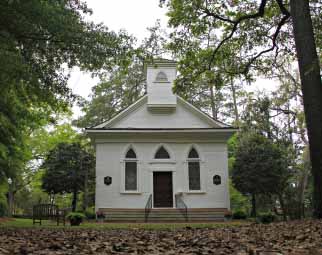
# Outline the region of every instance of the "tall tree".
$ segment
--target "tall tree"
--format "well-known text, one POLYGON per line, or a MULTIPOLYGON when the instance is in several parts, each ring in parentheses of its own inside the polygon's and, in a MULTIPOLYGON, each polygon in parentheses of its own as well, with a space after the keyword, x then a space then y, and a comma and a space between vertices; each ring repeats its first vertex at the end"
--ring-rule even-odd
POLYGON ((291 12, 296 49, 300 73, 305 114, 309 140, 310 150, 310 155, 312 167, 312 172, 314 183, 313 199, 314 207, 314 215, 319 218, 322 218, 322 113, 322 82, 320 72, 320 66, 319 59, 317 54, 312 23, 310 14, 309 1, 307 0, 290 0, 291 8, 291 12))
POLYGON ((45 170, 42 186, 44 190, 50 194, 57 194, 72 193, 73 198, 72 201, 72 211, 75 212, 77 205, 78 193, 83 190, 86 186, 85 182, 90 174, 93 178, 94 162, 94 156, 90 153, 83 149, 79 143, 65 144, 67 143, 60 143, 51 151, 49 153, 42 166, 45 170))
POLYGON ((64 110, 74 97, 67 86, 68 74, 65 69, 77 66, 84 70, 97 71, 101 68, 110 69, 116 63, 123 62, 130 44, 131 38, 124 33, 117 34, 108 30, 105 26, 87 21, 86 16, 91 14, 91 10, 81 1, 72 0, 50 1, 29 0, 25 1, 11 0, 0 1, 1 20, 0 25, 0 83, 1 87, 0 110, 0 178, 4 179, 13 174, 14 169, 20 168, 20 163, 23 159, 24 136, 43 120, 47 120, 51 113, 64 110))
MULTIPOLYGON (((8 204, 11 209, 10 213, 15 213, 15 209, 27 209, 33 202, 40 202, 35 198, 40 198, 44 201, 48 200, 46 194, 42 192, 39 186, 40 178, 43 172, 39 170, 40 165, 42 164, 49 152, 55 148, 60 142, 69 143, 78 142, 87 147, 88 140, 79 133, 74 130, 70 124, 64 123, 60 125, 48 125, 40 127, 30 133, 29 136, 24 138, 24 161, 17 170, 15 174, 11 173, 10 178, 11 182, 7 191, 7 198, 8 204), (20 196, 25 196, 25 199, 24 199, 20 196), (36 197, 32 195, 36 194, 36 197)), ((57 120, 61 121, 68 118, 64 113, 62 116, 56 116, 57 120)))
MULTIPOLYGON (((299 0, 290 0, 290 11, 288 7, 288 1, 278 0, 271 1, 263 0, 259 2, 250 0, 244 1, 230 1, 218 0, 214 1, 186 0, 170 0, 160 2, 167 2, 169 7, 169 24, 177 29, 175 35, 178 40, 185 38, 185 33, 189 32, 195 37, 206 36, 210 28, 216 30, 217 41, 198 63, 205 69, 201 73, 212 69, 218 62, 228 58, 234 59, 238 66, 232 72, 244 74, 247 78, 251 69, 256 70, 265 74, 272 66, 278 55, 283 54, 295 57, 297 53, 300 71, 306 122, 308 130, 312 168, 312 173, 314 180, 314 215, 322 219, 322 161, 321 157, 322 149, 322 85, 320 73, 320 65, 315 42, 314 31, 319 39, 321 31, 321 22, 314 22, 317 27, 313 28, 311 19, 310 8, 321 8, 321 3, 317 1, 299 0), (292 49, 296 46, 296 52, 292 49)), ((312 12, 314 21, 322 18, 320 12, 312 12)), ((189 63, 191 69, 193 69, 193 63, 189 63)))
POLYGON ((248 133, 243 135, 240 139, 236 150, 235 159, 232 172, 232 180, 236 188, 245 195, 251 195, 252 203, 252 211, 251 215, 255 217, 256 215, 256 197, 259 195, 263 195, 282 194, 287 185, 290 174, 287 168, 287 162, 285 152, 278 146, 264 136, 254 133, 248 133))

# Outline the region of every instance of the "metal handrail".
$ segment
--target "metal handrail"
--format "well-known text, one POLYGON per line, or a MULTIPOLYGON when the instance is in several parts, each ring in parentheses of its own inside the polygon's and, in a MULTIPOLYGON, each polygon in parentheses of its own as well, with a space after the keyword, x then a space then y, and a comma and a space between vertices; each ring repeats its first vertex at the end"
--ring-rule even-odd
POLYGON ((150 212, 152 208, 152 194, 150 194, 145 207, 145 222, 149 221, 148 220, 148 217, 150 212))
POLYGON ((175 197, 175 205, 178 210, 182 213, 186 221, 188 221, 188 208, 187 206, 181 197, 181 195, 180 194, 176 194, 175 197))

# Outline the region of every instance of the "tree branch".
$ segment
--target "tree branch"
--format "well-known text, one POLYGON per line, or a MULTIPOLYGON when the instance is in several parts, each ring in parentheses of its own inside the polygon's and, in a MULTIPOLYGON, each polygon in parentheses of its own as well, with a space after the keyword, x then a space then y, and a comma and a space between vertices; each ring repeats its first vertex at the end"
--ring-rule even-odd
POLYGON ((276 0, 277 3, 282 14, 286 16, 290 16, 290 12, 287 10, 282 1, 283 0, 276 0))
POLYGON ((269 48, 260 52, 251 59, 247 64, 244 69, 242 73, 247 74, 252 63, 262 55, 269 52, 274 50, 277 46, 276 41, 282 27, 287 21, 290 17, 289 13, 288 15, 283 16, 283 17, 280 21, 278 25, 272 38, 272 46, 269 48))
MULTIPOLYGON (((217 53, 224 44, 233 37, 238 28, 238 25, 243 21, 256 18, 263 17, 265 12, 265 8, 268 0, 261 0, 261 2, 257 12, 252 14, 248 14, 240 17, 235 20, 229 19, 231 18, 221 16, 212 12, 208 8, 208 4, 203 10, 205 17, 212 17, 216 20, 219 20, 228 23, 233 24, 231 31, 216 47, 213 51, 210 59, 208 65, 208 69, 209 71, 217 53)), ((280 10, 283 15, 282 19, 280 20, 274 33, 271 39, 272 41, 272 45, 271 47, 260 52, 253 57, 249 61, 241 73, 247 74, 252 64, 259 58, 264 54, 272 51, 277 48, 277 39, 283 25, 288 21, 290 17, 290 13, 283 4, 283 0, 276 0, 280 10)))
POLYGON ((208 69, 211 69, 211 64, 214 60, 216 54, 222 46, 226 41, 230 40, 236 31, 240 23, 245 20, 252 19, 260 17, 263 17, 265 11, 266 3, 267 5, 267 0, 262 0, 258 10, 256 13, 246 15, 242 16, 235 20, 229 20, 231 19, 221 17, 217 15, 213 14, 212 17, 217 18, 217 19, 220 18, 220 20, 228 22, 233 24, 232 30, 231 31, 229 35, 220 42, 214 50, 212 54, 211 59, 209 63, 208 69))

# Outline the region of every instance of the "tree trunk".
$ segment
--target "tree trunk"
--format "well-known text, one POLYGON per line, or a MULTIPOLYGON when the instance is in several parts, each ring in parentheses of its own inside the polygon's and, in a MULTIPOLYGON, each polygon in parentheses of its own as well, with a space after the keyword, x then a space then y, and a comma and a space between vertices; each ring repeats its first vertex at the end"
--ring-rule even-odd
POLYGON ((310 155, 312 167, 313 185, 313 215, 318 218, 322 218, 322 85, 320 73, 320 64, 317 54, 313 31, 312 22, 310 15, 309 4, 309 0, 290 0, 291 10, 291 15, 293 23, 293 29, 300 74, 301 80, 301 87, 303 95, 304 108, 310 148, 310 155))
POLYGON ((88 206, 88 169, 86 169, 85 172, 84 181, 84 185, 83 200, 83 212, 85 212, 88 206))
POLYGON ((12 217, 13 213, 14 205, 14 198, 13 187, 13 183, 11 183, 10 185, 9 183, 8 196, 8 217, 12 217))
POLYGON ((293 143, 294 145, 293 138, 293 133, 291 123, 290 108, 290 102, 288 99, 287 104, 287 111, 288 109, 287 119, 288 131, 289 139, 292 145, 293 143))
POLYGON ((74 190, 73 192, 72 207, 72 212, 75 212, 76 211, 77 203, 77 194, 78 196, 77 190, 74 190))
POLYGON ((232 93, 233 103, 235 118, 235 126, 239 127, 239 115, 237 103, 236 93, 236 89, 234 85, 233 79, 231 76, 231 87, 232 93))
POLYGON ((304 169, 301 177, 300 178, 298 200, 298 212, 299 218, 303 218, 305 217, 304 212, 304 200, 305 190, 307 185, 308 173, 306 169, 304 169))
POLYGON ((302 174, 300 178, 299 185, 299 195, 298 193, 299 198, 298 199, 300 208, 298 209, 300 210, 299 213, 301 218, 304 218, 305 216, 304 204, 305 192, 307 185, 309 176, 309 172, 311 167, 311 165, 309 157, 309 152, 308 145, 306 145, 306 147, 308 151, 306 154, 304 150, 303 160, 304 162, 304 168, 302 174))
POLYGON ((284 201, 283 196, 282 194, 278 194, 279 199, 281 207, 283 214, 283 220, 286 221, 287 219, 287 212, 284 201))
POLYGON ((256 199, 255 194, 252 194, 252 202, 251 200, 252 204, 251 217, 256 217, 257 216, 256 207, 256 199))
POLYGON ((214 86, 211 84, 209 84, 210 96, 210 100, 212 113, 212 117, 215 119, 217 119, 217 113, 215 101, 214 90, 214 86))

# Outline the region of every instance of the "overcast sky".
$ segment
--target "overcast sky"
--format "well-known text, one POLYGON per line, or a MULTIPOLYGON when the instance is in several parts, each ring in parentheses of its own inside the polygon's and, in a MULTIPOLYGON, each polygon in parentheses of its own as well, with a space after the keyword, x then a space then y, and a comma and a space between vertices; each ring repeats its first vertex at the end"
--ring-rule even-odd
MULTIPOLYGON (((156 22, 159 19, 163 28, 165 28, 167 24, 166 9, 159 7, 159 0, 86 0, 88 6, 93 10, 93 14, 88 18, 97 23, 102 23, 107 26, 111 30, 118 31, 121 29, 125 29, 128 33, 133 35, 140 40, 144 39, 149 34, 146 28, 148 27, 152 27, 156 22)), ((81 72, 77 69, 74 69, 71 74, 71 77, 69 81, 69 85, 72 89, 74 93, 86 98, 90 95, 92 87, 100 81, 97 78, 93 79, 90 74, 81 72)), ((271 87, 272 82, 260 79, 256 83, 252 85, 252 89, 257 88, 261 89, 271 87)), ((78 117, 81 113, 79 107, 73 107, 74 117, 78 117)))
MULTIPOLYGON (((97 23, 103 23, 111 30, 118 31, 124 28, 128 33, 133 35, 140 40, 144 39, 149 34, 146 29, 148 27, 152 27, 158 18, 161 22, 162 27, 166 27, 167 22, 166 11, 165 9, 159 7, 159 0, 86 0, 88 6, 93 10, 93 14, 88 18, 97 23)), ((71 73, 71 77, 69 81, 69 85, 76 94, 86 97, 90 94, 92 86, 98 83, 99 79, 92 79, 89 73, 83 73, 76 69, 71 73)))

